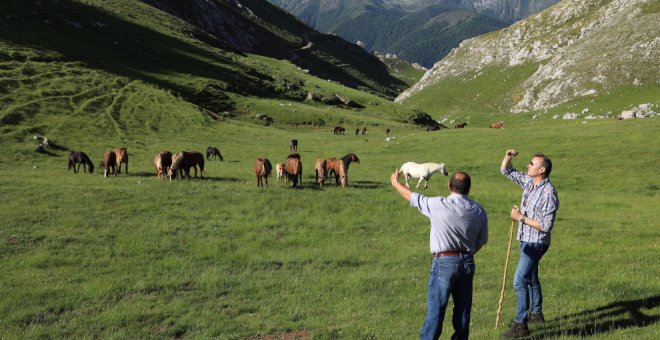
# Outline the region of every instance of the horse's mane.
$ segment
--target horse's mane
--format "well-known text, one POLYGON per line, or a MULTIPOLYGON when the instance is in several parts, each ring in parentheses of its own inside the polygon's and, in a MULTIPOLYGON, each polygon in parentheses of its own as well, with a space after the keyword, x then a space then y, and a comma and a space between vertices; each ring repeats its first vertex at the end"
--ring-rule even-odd
POLYGON ((174 154, 172 158, 172 163, 171 168, 174 169, 179 169, 180 166, 182 161, 183 161, 183 152, 178 152, 174 154))
POLYGON ((292 158, 296 158, 300 160, 301 157, 300 156, 298 153, 291 153, 293 154, 289 154, 287 157, 287 159, 292 158))

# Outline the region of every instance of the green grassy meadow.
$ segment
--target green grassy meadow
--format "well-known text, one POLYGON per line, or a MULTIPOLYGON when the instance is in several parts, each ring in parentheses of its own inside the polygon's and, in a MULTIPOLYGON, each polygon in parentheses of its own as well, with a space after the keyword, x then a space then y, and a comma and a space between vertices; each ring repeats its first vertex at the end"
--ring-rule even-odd
MULTIPOLYGON (((300 332, 314 339, 415 339, 425 314, 426 284, 431 261, 428 246, 428 221, 404 202, 389 185, 389 174, 405 161, 446 162, 449 172, 466 170, 474 179, 471 197, 487 208, 490 224, 490 241, 476 257, 477 268, 471 330, 473 339, 496 339, 513 317, 516 296, 511 284, 517 258, 514 243, 509 269, 501 330, 494 327, 510 222, 508 215, 511 205, 519 203, 521 190, 498 173, 504 150, 517 147, 521 154, 513 164, 522 169, 535 152, 544 152, 554 160, 552 180, 559 192, 560 205, 551 248, 541 265, 547 323, 532 328, 535 338, 653 339, 660 337, 660 266, 658 262, 659 151, 658 119, 536 122, 515 114, 501 131, 478 126, 432 133, 384 121, 372 127, 366 136, 333 136, 331 126, 306 128, 266 127, 244 120, 214 121, 179 102, 167 103, 160 97, 164 112, 151 114, 151 121, 131 121, 140 115, 120 110, 120 118, 46 114, 6 127, 0 142, 4 151, 0 156, 0 295, 0 338, 256 338, 300 332), (205 179, 169 182, 156 179, 151 160, 160 149, 203 151, 208 144, 219 147, 226 161, 207 161, 205 179), (274 163, 285 159, 290 138, 299 139, 305 186, 297 190, 276 182, 274 174, 267 189, 258 188, 251 168, 256 157, 267 157, 274 163), (106 179, 98 169, 92 174, 67 172, 66 149, 83 150, 98 164, 103 150, 123 145, 130 153, 129 173, 106 179), (349 189, 328 186, 319 190, 314 184, 314 159, 341 155, 354 151, 363 162, 350 165, 349 189), (32 154, 34 132, 44 133, 62 149, 49 149, 49 154, 32 154), (391 140, 385 141, 385 127, 392 127, 391 140)), ((447 177, 435 174, 425 195, 446 195, 447 177)), ((445 317, 445 339, 451 334, 451 318, 445 317)))

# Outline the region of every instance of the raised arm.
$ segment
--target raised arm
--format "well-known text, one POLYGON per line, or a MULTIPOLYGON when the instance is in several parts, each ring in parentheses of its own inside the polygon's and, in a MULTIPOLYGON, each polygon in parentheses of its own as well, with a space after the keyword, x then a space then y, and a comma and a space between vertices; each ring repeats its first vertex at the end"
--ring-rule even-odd
POLYGON ((512 167, 511 166, 512 158, 518 155, 518 152, 514 149, 509 149, 511 150, 507 150, 505 156, 502 161, 501 166, 501 170, 507 169, 512 167))
POLYGON ((391 178, 391 184, 395 189, 406 201, 410 201, 412 195, 412 191, 404 185, 399 182, 399 177, 400 173, 398 169, 392 173, 391 178))

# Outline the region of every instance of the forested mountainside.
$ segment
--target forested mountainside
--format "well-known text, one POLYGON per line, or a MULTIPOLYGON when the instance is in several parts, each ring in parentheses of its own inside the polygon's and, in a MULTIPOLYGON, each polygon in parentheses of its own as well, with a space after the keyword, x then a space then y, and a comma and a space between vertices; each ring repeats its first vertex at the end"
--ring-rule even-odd
MULTIPOLYGON (((610 95, 623 88, 635 88, 637 93, 656 93, 660 82, 660 27, 660 2, 652 0, 566 0, 542 12, 532 16, 505 29, 466 41, 426 73, 418 83, 398 97, 397 102, 430 96, 437 97, 442 95, 440 88, 448 84, 475 82, 487 76, 507 86, 497 101, 501 109, 517 112, 548 109, 579 98, 596 98, 610 95)), ((486 93, 471 93, 476 98, 486 93)))
POLYGON ((389 0, 379 1, 373 0, 343 1, 314 0, 304 1, 281 0, 270 1, 298 16, 303 20, 323 32, 334 32, 350 41, 361 41, 367 49, 396 54, 403 59, 419 63, 428 67, 439 60, 463 40, 505 27, 519 19, 553 4, 559 0, 432 0, 389 0))

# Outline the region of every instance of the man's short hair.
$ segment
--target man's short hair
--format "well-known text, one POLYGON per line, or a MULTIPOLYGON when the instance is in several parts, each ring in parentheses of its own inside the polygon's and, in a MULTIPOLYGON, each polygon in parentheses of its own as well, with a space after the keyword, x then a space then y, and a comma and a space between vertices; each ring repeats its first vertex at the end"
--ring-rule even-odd
POLYGON ((543 163, 542 166, 545 167, 546 171, 545 172, 545 178, 548 178, 550 175, 552 168, 552 163, 550 158, 541 153, 538 153, 534 155, 534 157, 538 157, 543 159, 543 163))
POLYGON ((463 172, 457 172, 452 175, 450 182, 450 189, 451 191, 459 194, 466 195, 469 193, 471 186, 471 181, 470 177, 467 173, 463 172))

